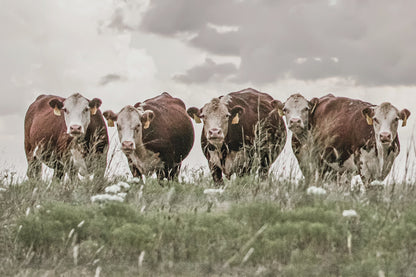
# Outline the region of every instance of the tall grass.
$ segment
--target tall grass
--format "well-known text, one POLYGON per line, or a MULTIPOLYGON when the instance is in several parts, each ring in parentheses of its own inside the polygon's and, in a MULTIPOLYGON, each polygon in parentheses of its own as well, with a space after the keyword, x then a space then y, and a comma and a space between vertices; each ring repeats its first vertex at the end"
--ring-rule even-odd
MULTIPOLYGON (((250 276, 375 276, 379 275, 412 276, 416 275, 416 206, 414 184, 400 182, 388 186, 375 197, 367 194, 354 194, 334 184, 327 184, 327 195, 308 195, 299 183, 273 175, 262 181, 254 174, 225 180, 225 190, 221 193, 205 194, 204 190, 212 187, 212 179, 200 170, 192 170, 192 178, 180 182, 170 182, 162 187, 156 179, 147 178, 145 183, 130 182, 131 188, 124 203, 91 203, 90 197, 97 193, 91 188, 98 187, 97 180, 83 180, 69 189, 54 181, 28 181, 11 183, 9 179, 2 179, 0 187, 7 188, 0 193, 0 211, 2 231, 0 235, 0 276, 16 275, 27 276, 48 274, 53 275, 94 275, 98 273, 104 276, 136 275, 149 276, 241 275, 250 276), (358 217, 342 217, 343 210, 356 210, 358 217)), ((105 179, 106 186, 122 180, 127 181, 124 177, 115 176, 105 179)))

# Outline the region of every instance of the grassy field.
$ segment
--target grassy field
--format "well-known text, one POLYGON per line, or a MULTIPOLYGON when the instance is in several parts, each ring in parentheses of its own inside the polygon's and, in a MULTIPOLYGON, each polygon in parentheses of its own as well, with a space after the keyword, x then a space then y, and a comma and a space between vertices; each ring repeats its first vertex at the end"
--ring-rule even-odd
POLYGON ((0 236, 0 276, 37 276, 266 276, 416 276, 416 190, 414 184, 391 184, 380 192, 352 194, 348 188, 326 185, 326 195, 308 195, 304 189, 304 184, 270 177, 267 181, 259 181, 253 176, 226 181, 224 192, 203 191, 212 187, 211 179, 198 171, 189 172, 195 181, 164 183, 162 187, 155 179, 149 179, 145 182, 129 182, 130 188, 123 202, 92 202, 91 197, 104 188, 125 180, 121 177, 100 181, 81 181, 75 184, 62 184, 51 182, 15 182, 9 178, 1 181, 0 204, 1 231, 0 236), (358 216, 343 216, 343 210, 354 210, 358 216))

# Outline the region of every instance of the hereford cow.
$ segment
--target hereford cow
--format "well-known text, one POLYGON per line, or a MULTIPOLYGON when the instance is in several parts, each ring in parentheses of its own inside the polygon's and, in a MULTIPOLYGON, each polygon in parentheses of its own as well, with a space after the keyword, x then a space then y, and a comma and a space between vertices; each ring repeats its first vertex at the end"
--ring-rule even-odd
POLYGON ((188 113, 190 117, 194 118, 195 122, 200 123, 202 118, 204 124, 201 139, 202 150, 208 161, 211 172, 215 183, 221 183, 223 172, 228 179, 234 173, 242 175, 250 172, 255 164, 256 156, 258 162, 259 172, 262 177, 266 176, 271 165, 283 149, 286 139, 286 131, 282 117, 278 113, 271 104, 273 98, 269 95, 250 88, 244 90, 230 93, 226 95, 213 99, 200 109, 193 107, 188 109, 188 113))
MULTIPOLYGON (((315 174, 322 176, 327 173, 348 174, 360 174, 365 184, 375 180, 383 181, 391 169, 392 165, 400 150, 399 140, 397 135, 398 121, 403 120, 402 126, 405 126, 410 113, 407 109, 400 111, 389 103, 383 103, 377 106, 358 100, 328 95, 317 100, 315 107, 311 112, 309 117, 310 143, 302 147, 307 149, 313 154, 309 164, 316 167, 315 174)), ((301 161, 306 152, 301 151, 299 156, 301 161)))
POLYGON ((194 132, 191 120, 187 116, 185 105, 180 99, 171 97, 168 93, 165 92, 158 96, 147 100, 142 103, 138 102, 133 106, 126 106, 117 114, 111 111, 104 112, 104 116, 107 120, 109 126, 114 126, 114 122, 117 121, 117 128, 122 150, 127 157, 130 169, 134 177, 148 176, 156 172, 159 179, 165 179, 172 180, 178 176, 182 161, 187 157, 193 145, 194 139, 194 132))
POLYGON ((89 100, 79 94, 74 94, 66 99, 58 96, 50 95, 41 95, 29 107, 25 117, 25 150, 28 163, 27 176, 32 179, 41 177, 41 164, 43 163, 54 169, 54 178, 62 179, 65 172, 68 172, 70 178, 74 178, 78 172, 84 176, 93 173, 95 177, 103 177, 106 166, 106 157, 108 146, 108 138, 107 129, 103 118, 99 108, 101 104, 101 100, 96 98, 89 100))
POLYGON ((292 139, 291 143, 293 152, 297 160, 302 173, 308 183, 312 178, 316 178, 315 173, 318 174, 317 170, 322 168, 317 164, 316 155, 316 149, 313 144, 311 133, 312 127, 312 117, 316 107, 318 105, 319 101, 334 96, 330 94, 319 99, 317 98, 313 98, 309 101, 300 94, 293 94, 283 103, 278 100, 274 100, 272 104, 278 111, 281 116, 285 116, 288 129, 292 132, 292 139))
POLYGON ((400 146, 397 132, 399 120, 402 120, 402 126, 405 126, 410 113, 407 109, 399 110, 389 103, 383 103, 377 106, 358 100, 351 99, 343 97, 333 97, 319 103, 315 110, 313 118, 317 145, 322 150, 321 155, 325 164, 333 169, 338 173, 353 172, 360 174, 365 184, 375 180, 383 181, 390 171, 394 161, 400 151, 400 146))

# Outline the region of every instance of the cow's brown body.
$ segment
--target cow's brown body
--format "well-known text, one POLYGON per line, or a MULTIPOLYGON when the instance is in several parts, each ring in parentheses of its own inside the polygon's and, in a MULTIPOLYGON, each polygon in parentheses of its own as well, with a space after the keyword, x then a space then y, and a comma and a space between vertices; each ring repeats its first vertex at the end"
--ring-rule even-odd
POLYGON ((283 119, 273 107, 271 103, 274 99, 269 95, 250 88, 240 91, 231 93, 225 96, 218 98, 227 97, 230 99, 226 101, 228 110, 231 112, 234 107, 242 107, 243 111, 239 116, 238 124, 232 124, 233 118, 230 118, 228 124, 228 131, 221 146, 215 147, 209 143, 206 134, 205 126, 201 136, 201 146, 204 154, 208 161, 213 178, 216 183, 222 183, 222 173, 228 178, 234 173, 241 176, 252 171, 254 166, 258 167, 261 176, 266 176, 270 166, 281 152, 286 142, 286 130, 283 119), (215 159, 212 155, 216 155, 215 159))
POLYGON ((84 135, 76 138, 70 136, 67 132, 67 127, 63 116, 56 116, 49 103, 51 99, 66 100, 62 97, 51 95, 41 95, 29 107, 25 117, 24 131, 25 133, 25 150, 28 163, 28 170, 27 174, 29 178, 39 178, 41 173, 41 162, 54 169, 54 177, 62 178, 65 172, 68 172, 72 178, 77 172, 73 164, 71 157, 71 149, 75 149, 79 150, 85 160, 89 173, 102 176, 104 174, 106 165, 106 157, 108 146, 108 136, 105 123, 100 111, 98 110, 95 115, 91 115, 91 121, 84 135))
POLYGON ((117 125, 119 137, 121 144, 121 149, 127 157, 130 169, 134 177, 148 176, 156 172, 159 179, 165 179, 172 180, 178 176, 182 161, 187 157, 193 145, 194 139, 194 132, 192 123, 187 114, 184 102, 165 92, 158 96, 147 100, 142 103, 138 102, 134 106, 126 106, 117 114, 111 111, 105 111, 104 116, 112 123, 111 121, 117 121, 117 125))
POLYGON ((158 172, 159 179, 166 178, 171 179, 178 176, 182 161, 188 156, 194 142, 194 131, 192 123, 187 114, 185 105, 182 100, 173 97, 167 93, 162 93, 161 95, 147 100, 141 105, 144 111, 149 110, 153 111, 154 115, 152 122, 148 128, 143 130, 143 143, 147 149, 155 153, 159 153, 159 157, 164 165, 164 169, 158 172))
MULTIPOLYGON (((320 98, 311 119, 312 147, 314 149, 309 149, 312 157, 315 157, 314 163, 319 174, 322 178, 325 175, 334 177, 340 174, 360 174, 365 184, 375 180, 383 180, 391 170, 392 165, 400 150, 399 139, 397 135, 392 138, 392 142, 387 146, 377 148, 376 135, 373 126, 368 124, 362 112, 367 108, 371 109, 377 106, 358 100, 341 97, 335 97, 331 95, 320 98)), ((294 149, 298 157, 301 152, 298 144, 294 149)), ((385 106, 392 105, 385 102, 385 106)))

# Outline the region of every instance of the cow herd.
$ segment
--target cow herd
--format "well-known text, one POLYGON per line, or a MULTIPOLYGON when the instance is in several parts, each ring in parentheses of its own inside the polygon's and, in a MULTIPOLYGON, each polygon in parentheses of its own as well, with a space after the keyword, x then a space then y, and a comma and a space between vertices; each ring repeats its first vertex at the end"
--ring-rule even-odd
POLYGON ((390 171, 393 163, 400 150, 397 131, 400 120, 403 127, 411 114, 407 109, 399 110, 388 102, 377 106, 358 100, 330 95, 308 100, 300 94, 293 94, 283 103, 267 94, 250 88, 234 92, 213 99, 200 108, 194 107, 186 108, 182 100, 173 97, 165 92, 153 98, 124 107, 117 113, 110 111, 100 112, 101 100, 96 98, 89 100, 77 93, 66 98, 50 95, 41 95, 29 106, 25 119, 25 149, 28 165, 27 176, 31 179, 41 178, 42 163, 53 169, 55 178, 62 179, 66 172, 71 180, 79 174, 86 176, 92 174, 96 177, 104 177, 109 142, 105 117, 108 127, 117 126, 121 149, 127 158, 133 177, 149 176, 155 173, 160 180, 177 178, 183 161, 191 151, 194 141, 194 131, 191 118, 197 123, 203 123, 201 146, 208 163, 215 184, 222 184, 224 175, 227 179, 232 175, 258 174, 259 178, 266 178, 271 165, 282 151, 287 137, 286 126, 292 133, 292 148, 307 183, 320 181, 326 178, 337 180, 359 174, 365 184, 384 179, 390 171))

